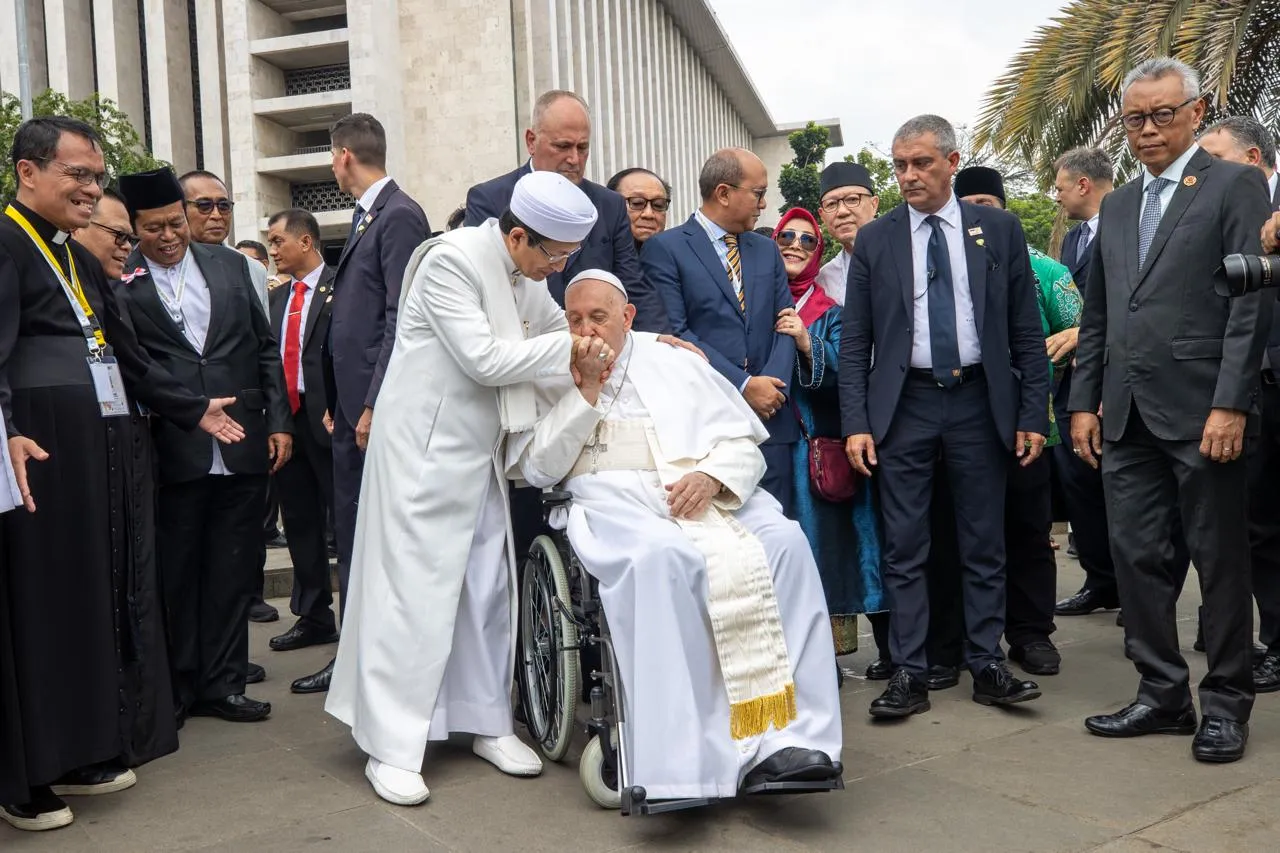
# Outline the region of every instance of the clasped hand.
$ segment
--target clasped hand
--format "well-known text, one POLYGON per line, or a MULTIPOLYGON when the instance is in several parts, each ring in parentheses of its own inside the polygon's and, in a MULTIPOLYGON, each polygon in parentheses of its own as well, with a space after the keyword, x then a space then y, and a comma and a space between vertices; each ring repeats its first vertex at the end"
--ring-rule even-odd
POLYGON ((608 380, 617 354, 601 337, 581 337, 573 335, 570 370, 575 384, 580 388, 584 386, 598 387, 608 380))

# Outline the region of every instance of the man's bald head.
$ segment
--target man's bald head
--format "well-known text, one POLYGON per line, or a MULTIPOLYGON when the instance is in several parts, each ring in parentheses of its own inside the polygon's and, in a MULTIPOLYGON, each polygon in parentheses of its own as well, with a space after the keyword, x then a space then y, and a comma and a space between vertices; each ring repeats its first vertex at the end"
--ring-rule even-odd
POLYGON ((703 200, 702 211, 707 217, 730 233, 737 234, 752 230, 765 204, 768 182, 767 170, 758 156, 743 148, 725 148, 714 153, 704 164, 699 176, 699 188, 703 200))
POLYGON ((590 118, 588 104, 575 93, 565 90, 552 90, 542 95, 535 103, 530 127, 526 132, 526 143, 534 171, 557 171, 577 184, 584 178, 590 144, 590 118))
POLYGON ((572 333, 584 337, 600 337, 616 352, 621 352, 635 316, 635 309, 613 283, 599 279, 582 278, 577 280, 565 293, 566 316, 572 333))

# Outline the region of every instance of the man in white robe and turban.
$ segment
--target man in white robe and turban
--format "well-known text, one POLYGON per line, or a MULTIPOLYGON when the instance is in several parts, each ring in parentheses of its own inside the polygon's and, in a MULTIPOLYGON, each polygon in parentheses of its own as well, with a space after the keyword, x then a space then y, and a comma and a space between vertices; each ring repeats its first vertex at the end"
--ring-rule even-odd
POLYGON ((645 787, 650 800, 732 796, 765 782, 817 782, 839 777, 842 734, 833 644, 820 576, 804 534, 759 483, 766 463, 757 445, 768 433, 739 393, 702 359, 630 330, 634 311, 619 280, 607 271, 593 270, 578 274, 565 290, 569 330, 585 338, 600 338, 619 355, 604 377, 584 371, 574 381, 559 375, 538 380, 540 417, 537 426, 507 441, 508 474, 544 488, 562 482, 573 496, 566 534, 583 566, 598 580, 623 686, 629 783, 645 787))
POLYGON ((575 357, 610 364, 614 355, 602 341, 576 341, 542 280, 562 268, 595 223, 596 208, 582 191, 556 172, 535 172, 520 179, 504 216, 424 242, 407 266, 394 345, 371 430, 359 502, 348 603, 326 711, 351 726, 356 742, 369 757, 365 774, 379 797, 398 805, 415 805, 430 796, 421 774, 426 743, 459 731, 475 734, 473 751, 510 775, 532 776, 541 772, 540 758, 514 735, 510 690, 514 664, 515 589, 503 447, 506 433, 532 428, 537 417, 533 379, 570 376, 575 357))

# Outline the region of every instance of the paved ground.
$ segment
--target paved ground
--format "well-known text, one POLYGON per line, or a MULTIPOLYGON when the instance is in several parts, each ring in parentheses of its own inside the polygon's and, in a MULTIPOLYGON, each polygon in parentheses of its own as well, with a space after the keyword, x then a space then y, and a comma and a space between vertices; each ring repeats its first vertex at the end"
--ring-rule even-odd
MULTIPOLYGON (((1063 675, 1040 679, 1047 694, 1027 710, 1008 712, 980 707, 969 699, 969 683, 934 696, 933 711, 898 725, 872 724, 865 709, 880 687, 852 677, 843 688, 847 790, 825 795, 763 799, 663 816, 625 819, 594 807, 579 788, 575 756, 533 780, 509 779, 471 755, 465 742, 429 750, 426 778, 433 797, 421 808, 403 809, 381 804, 362 777, 363 759, 342 726, 323 714, 321 697, 291 697, 288 682, 323 665, 332 648, 272 653, 267 638, 290 623, 252 627, 253 656, 270 674, 254 695, 274 702, 272 719, 250 726, 196 718, 186 725, 179 753, 141 769, 138 787, 120 795, 71 801, 78 817, 74 826, 42 836, 23 835, 0 824, 0 849, 7 853, 113 853, 117 851, 378 851, 715 851, 791 853, 798 851, 1095 851, 1107 853, 1280 850, 1280 694, 1262 697, 1255 712, 1248 756, 1234 766, 1204 766, 1190 759, 1190 738, 1161 737, 1119 742, 1089 737, 1080 724, 1085 714, 1121 706, 1132 697, 1135 681, 1111 613, 1061 620, 1057 638, 1065 659, 1063 675)), ((1196 678, 1203 672, 1203 657, 1190 652, 1196 601, 1190 590, 1179 611, 1184 642, 1196 678)), ((1077 564, 1060 556, 1060 590, 1077 589, 1081 576, 1077 564)), ((865 650, 844 662, 859 674, 869 659, 865 650)))

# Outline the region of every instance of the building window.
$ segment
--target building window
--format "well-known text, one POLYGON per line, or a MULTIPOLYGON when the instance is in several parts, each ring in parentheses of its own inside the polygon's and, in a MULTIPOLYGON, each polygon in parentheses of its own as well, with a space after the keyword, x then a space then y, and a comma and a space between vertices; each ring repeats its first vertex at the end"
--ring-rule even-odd
POLYGON ((334 91, 347 90, 351 88, 351 79, 350 66, 345 64, 285 70, 285 96, 292 96, 334 91))
POLYGON ((336 210, 352 210, 355 206, 355 201, 352 196, 340 190, 336 181, 290 184, 292 206, 315 213, 336 210))

